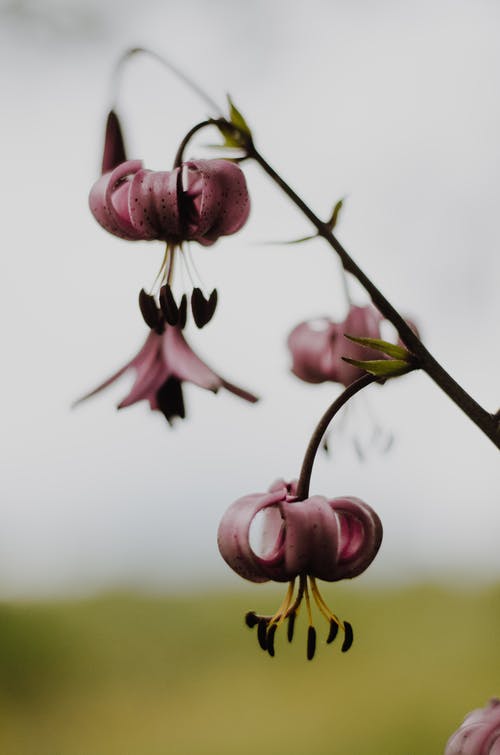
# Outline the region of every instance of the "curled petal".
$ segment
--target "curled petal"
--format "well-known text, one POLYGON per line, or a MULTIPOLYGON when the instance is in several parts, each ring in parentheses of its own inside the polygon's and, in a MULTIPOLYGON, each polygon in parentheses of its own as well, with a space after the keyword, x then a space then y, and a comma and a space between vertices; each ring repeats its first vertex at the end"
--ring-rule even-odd
POLYGON ((444 755, 500 755, 500 700, 494 697, 484 708, 475 710, 470 713, 459 728, 450 738, 447 743, 444 755))
POLYGON ((186 195, 190 200, 191 216, 186 228, 186 238, 192 238, 205 245, 213 244, 220 236, 233 234, 241 228, 247 220, 250 208, 249 198, 244 175, 239 167, 227 160, 215 159, 217 160, 202 160, 186 162, 183 166, 183 188, 186 195))
POLYGON ((340 530, 338 563, 336 569, 335 580, 355 577, 366 569, 376 556, 381 544, 383 531, 381 521, 372 508, 358 498, 350 497, 329 500, 329 505, 338 517, 340 530))
MULTIPOLYGON (((283 495, 282 489, 271 493, 249 495, 235 501, 226 511, 220 523, 217 537, 219 550, 223 558, 234 571, 242 577, 254 582, 265 582, 272 578, 252 549, 249 542, 251 524, 258 512, 273 506, 282 499, 283 495)), ((276 563, 278 556, 277 550, 271 560, 276 563)))
POLYGON ((111 233, 122 238, 130 240, 137 240, 141 237, 136 233, 128 216, 127 204, 130 181, 129 176, 138 172, 142 167, 141 161, 134 160, 120 164, 112 171, 103 175, 92 187, 89 198, 89 205, 92 213, 101 226, 111 233))
POLYGON ((381 315, 372 305, 364 307, 352 306, 344 322, 336 323, 325 317, 301 323, 289 334, 288 347, 292 356, 292 372, 305 382, 316 383, 327 381, 337 382, 347 386, 364 373, 359 368, 344 361, 343 357, 359 360, 380 359, 380 353, 345 339, 344 334, 360 337, 380 338, 380 329, 381 315))
POLYGON ((321 579, 332 580, 332 575, 336 575, 339 544, 339 524, 337 519, 333 514, 326 498, 318 495, 304 500, 282 504, 283 517, 285 524, 286 535, 284 551, 285 562, 288 578, 292 577, 304 572, 321 579))
POLYGON ((315 496, 299 501, 288 493, 288 487, 279 479, 268 494, 256 494, 242 498, 232 504, 222 519, 218 536, 219 549, 226 562, 241 576, 252 581, 288 581, 301 574, 305 574, 329 581, 351 578, 362 572, 371 562, 379 549, 382 537, 382 526, 379 519, 369 506, 354 497, 329 500, 322 496, 315 496), (261 556, 253 550, 250 543, 250 531, 253 520, 260 511, 264 511, 263 551, 261 556))
POLYGON ((329 380, 338 381, 338 367, 335 346, 337 340, 341 337, 340 326, 326 318, 320 318, 299 324, 290 334, 288 338, 288 347, 293 358, 292 372, 302 380, 312 383, 319 383, 329 380))
POLYGON ((238 166, 227 160, 205 160, 187 162, 171 171, 152 171, 144 169, 140 161, 125 161, 115 165, 118 155, 125 155, 118 123, 110 116, 108 126, 103 164, 109 170, 93 185, 89 199, 90 208, 96 219, 107 231, 122 238, 130 240, 144 240, 159 239, 175 244, 188 240, 195 240, 204 245, 212 245, 220 236, 234 233, 242 227, 248 217, 250 204, 244 174, 238 166))
POLYGON ((158 239, 169 241, 181 241, 183 236, 181 228, 178 191, 179 169, 171 171, 152 172, 143 170, 137 173, 130 185, 128 195, 128 205, 127 209, 131 223, 136 233, 140 234, 140 238, 145 240, 158 239))

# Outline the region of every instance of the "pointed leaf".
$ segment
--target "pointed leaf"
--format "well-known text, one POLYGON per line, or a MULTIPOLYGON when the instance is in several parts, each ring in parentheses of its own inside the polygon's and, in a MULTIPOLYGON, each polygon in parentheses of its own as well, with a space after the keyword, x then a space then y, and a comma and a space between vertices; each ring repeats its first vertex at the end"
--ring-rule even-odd
POLYGON ((251 137, 251 131, 245 119, 236 107, 233 102, 230 96, 228 94, 227 97, 229 108, 230 119, 231 123, 239 129, 243 133, 251 137))
POLYGON ((339 214, 343 206, 345 198, 342 198, 336 203, 334 207, 331 215, 327 223, 330 230, 333 231, 337 223, 339 214))
POLYGON ((413 370, 414 366, 403 360, 389 360, 385 359, 377 360, 368 360, 364 361, 351 359, 346 357, 342 357, 343 361, 353 365, 373 375, 384 378, 397 377, 413 370))
POLYGON ((409 363, 413 356, 403 347, 391 343, 381 339, 366 337, 356 337, 345 334, 344 335, 347 339, 362 346, 379 351, 397 360, 401 360, 409 363))

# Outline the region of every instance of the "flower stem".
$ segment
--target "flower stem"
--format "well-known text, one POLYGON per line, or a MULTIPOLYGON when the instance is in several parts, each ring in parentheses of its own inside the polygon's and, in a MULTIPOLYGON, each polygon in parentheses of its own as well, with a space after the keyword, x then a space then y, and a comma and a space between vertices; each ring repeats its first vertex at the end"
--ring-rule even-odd
POLYGON ((158 62, 166 68, 200 98, 204 101, 213 115, 222 115, 222 111, 216 102, 193 80, 189 77, 169 60, 155 52, 141 47, 135 47, 125 51, 116 64, 114 71, 112 82, 112 92, 115 93, 119 90, 119 77, 124 63, 131 58, 138 54, 145 54, 158 62))
POLYGON ((500 412, 494 414, 487 411, 450 375, 427 349, 402 316, 355 262, 331 231, 327 223, 323 222, 264 158, 255 147, 252 137, 233 123, 223 118, 205 120, 193 127, 183 140, 176 156, 176 165, 180 163, 184 151, 188 142, 197 131, 210 125, 227 128, 239 133, 246 153, 244 159, 253 158, 267 174, 282 190, 310 221, 317 230, 317 234, 325 240, 338 254, 344 270, 353 275, 368 293, 373 303, 384 317, 393 324, 406 347, 410 350, 415 358, 416 367, 420 367, 493 443, 500 450, 500 412))
POLYGON ((311 222, 321 237, 336 251, 340 258, 345 271, 351 273, 366 290, 374 304, 384 317, 394 325, 406 347, 413 353, 419 365, 428 375, 448 396, 484 433, 500 450, 500 423, 499 418, 482 407, 457 383, 427 349, 399 313, 354 261, 330 230, 327 224, 320 220, 306 204, 269 164, 257 150, 252 141, 247 146, 248 157, 253 158, 311 222))
POLYGON ((350 398, 367 386, 380 379, 376 375, 366 374, 349 385, 328 408, 321 418, 312 435, 306 451, 304 457, 297 488, 297 496, 298 500, 303 500, 308 497, 312 470, 317 451, 324 435, 330 423, 337 413, 350 398))

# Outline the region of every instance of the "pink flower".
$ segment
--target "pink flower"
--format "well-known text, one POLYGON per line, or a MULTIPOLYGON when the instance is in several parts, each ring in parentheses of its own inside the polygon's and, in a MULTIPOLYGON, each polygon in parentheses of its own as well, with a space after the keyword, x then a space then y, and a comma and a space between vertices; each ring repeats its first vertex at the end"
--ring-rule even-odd
POLYGON ((274 655, 274 634, 277 627, 287 618, 293 624, 298 607, 305 595, 309 616, 309 634, 314 640, 308 640, 308 658, 314 655, 315 631, 312 622, 307 581, 319 609, 330 625, 329 641, 333 640, 339 627, 345 632, 344 653, 352 644, 352 628, 348 622, 342 622, 329 610, 316 585, 316 578, 331 582, 357 576, 369 566, 379 549, 382 538, 382 525, 376 513, 358 498, 347 497, 328 499, 322 496, 314 496, 300 501, 296 498, 296 483, 287 484, 280 480, 272 486, 268 493, 252 494, 241 498, 231 505, 222 518, 218 533, 218 543, 221 554, 230 567, 243 578, 259 583, 270 580, 290 583, 286 599, 278 612, 273 617, 259 617, 252 613, 247 616, 249 626, 260 624, 259 642, 267 651, 271 646, 274 655), (264 512, 263 553, 256 553, 250 542, 251 526, 259 512, 264 512), (299 580, 298 596, 293 600, 295 579, 299 580), (273 642, 269 646, 269 633, 273 642))
POLYGON ((288 347, 292 356, 292 372, 298 377, 306 382, 317 383, 328 381, 337 382, 347 386, 363 374, 362 370, 344 361, 342 357, 359 360, 381 359, 381 353, 352 342, 345 338, 345 334, 360 337, 381 338, 380 329, 381 315, 372 305, 364 307, 352 306, 344 322, 336 323, 325 317, 300 323, 288 336, 288 347))
POLYGON ((459 728, 450 738, 447 743, 444 755, 500 755, 500 700, 493 697, 484 708, 475 710, 468 714, 459 728))
POLYGON ((258 401, 256 396, 230 383, 215 373, 195 354, 186 341, 180 329, 166 324, 158 332, 151 330, 138 354, 114 374, 95 389, 78 400, 77 404, 93 396, 114 382, 130 369, 135 370, 135 379, 129 394, 118 404, 118 410, 143 400, 148 400, 151 409, 161 411, 169 423, 176 417, 185 418, 185 410, 182 388, 182 383, 186 381, 216 393, 221 387, 250 402, 258 401))
POLYGON ((236 164, 224 159, 189 161, 170 171, 153 171, 144 169, 141 160, 127 160, 119 123, 115 113, 108 117, 102 167, 104 173, 91 189, 89 200, 90 208, 95 218, 108 232, 128 240, 144 240, 159 239, 173 245, 186 241, 194 240, 205 246, 211 245, 221 236, 233 234, 243 226, 249 214, 250 204, 244 174, 236 164))

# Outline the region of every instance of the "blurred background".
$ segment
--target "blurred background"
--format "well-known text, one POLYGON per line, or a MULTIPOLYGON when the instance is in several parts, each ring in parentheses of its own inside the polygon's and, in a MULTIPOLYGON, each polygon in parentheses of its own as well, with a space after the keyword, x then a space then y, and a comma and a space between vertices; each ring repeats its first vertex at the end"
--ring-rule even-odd
MULTIPOLYGON (((228 91, 251 125, 259 149, 320 216, 327 217, 338 198, 347 197, 337 232, 341 241, 392 302, 416 321, 429 348, 486 409, 498 409, 498 385, 500 133, 500 7, 486 0, 362 1, 211 1, 0 0, 0 54, 3 240, 0 308, 3 346, 0 508, 0 740, 7 755, 250 753, 254 751, 410 755, 438 752, 466 712, 498 692, 500 476, 497 449, 424 375, 410 375, 360 397, 330 437, 330 453, 317 456, 312 492, 363 497, 384 520, 384 546, 368 573, 355 583, 324 589, 331 606, 355 624, 356 645, 347 656, 324 649, 307 665, 301 638, 270 661, 241 623, 245 609, 272 610, 281 598, 270 586, 245 586, 223 563, 216 549, 217 521, 234 498, 266 488, 277 477, 296 478, 310 433, 338 387, 301 385, 290 373, 285 336, 301 319, 346 316, 337 260, 320 240, 291 247, 272 243, 310 234, 310 226, 254 165, 244 167, 252 198, 252 216, 244 230, 208 249, 192 247, 193 259, 207 288, 218 287, 220 302, 215 319, 201 332, 188 328, 189 342, 217 372, 263 397, 255 407, 221 391, 216 397, 189 384, 185 390, 189 419, 172 429, 143 403, 116 414, 115 406, 127 391, 131 376, 73 412, 70 404, 133 356, 146 334, 136 303, 139 288, 151 286, 164 255, 161 243, 126 243, 103 232, 87 210, 87 194, 99 170, 105 116, 114 103, 124 125, 129 154, 154 169, 168 169, 185 131, 207 115, 206 105, 155 61, 139 56, 125 66, 119 90, 111 89, 113 67, 124 49, 141 44, 173 60, 223 106, 228 91)), ((187 156, 207 155, 208 131, 187 156)), ((364 293, 352 285, 355 302, 367 302, 364 293)))

